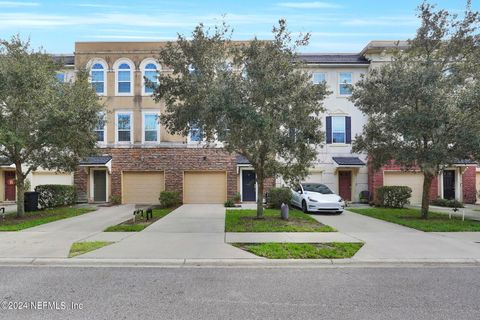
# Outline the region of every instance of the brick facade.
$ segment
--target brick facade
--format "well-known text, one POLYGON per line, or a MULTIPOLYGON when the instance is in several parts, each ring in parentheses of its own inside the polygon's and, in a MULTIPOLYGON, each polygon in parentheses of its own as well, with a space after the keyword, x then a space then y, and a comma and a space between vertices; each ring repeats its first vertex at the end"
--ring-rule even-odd
MULTIPOLYGON (((170 191, 178 191, 183 196, 183 171, 227 171, 227 197, 232 198, 237 191, 237 175, 236 156, 221 149, 205 148, 181 148, 177 147, 169 148, 164 147, 162 148, 111 148, 101 149, 101 154, 112 156, 111 167, 111 195, 120 196, 122 192, 121 179, 123 171, 164 171, 165 190, 170 191)), ((88 178, 86 170, 80 168, 75 172, 74 179, 79 196, 82 192, 87 192, 88 178)), ((266 180, 264 184, 265 192, 275 185, 275 180, 271 178, 266 180)))
MULTIPOLYGON (((472 204, 476 202, 476 165, 467 166, 462 176, 462 186, 463 202, 466 203, 472 204)), ((369 191, 371 195, 371 200, 375 199, 375 189, 384 185, 383 177, 384 179, 384 171, 401 171, 401 166, 392 162, 375 171, 373 167, 370 163, 369 165, 368 172, 368 177, 369 191)), ((432 182, 430 190, 430 199, 433 200, 439 197, 439 187, 440 179, 436 176, 432 182)))
POLYGON ((472 165, 467 167, 462 176, 463 198, 463 202, 466 203, 471 204, 475 204, 476 202, 476 166, 472 165))

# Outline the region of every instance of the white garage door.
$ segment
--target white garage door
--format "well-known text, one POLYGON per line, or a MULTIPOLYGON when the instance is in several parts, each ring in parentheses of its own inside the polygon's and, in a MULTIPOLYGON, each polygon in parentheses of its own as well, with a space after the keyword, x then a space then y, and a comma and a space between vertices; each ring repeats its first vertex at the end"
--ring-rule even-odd
POLYGON ((183 203, 222 203, 226 201, 227 197, 227 189, 226 172, 224 171, 216 172, 199 171, 195 172, 184 172, 184 196, 183 203))
POLYGON ((147 171, 145 172, 123 172, 122 187, 122 203, 131 204, 159 204, 159 200, 160 192, 164 190, 164 172, 147 171))
POLYGON ((73 174, 69 173, 42 172, 34 172, 32 175, 32 179, 31 184, 32 190, 39 185, 53 184, 64 185, 73 185, 73 174))
POLYGON ((421 173, 405 172, 389 172, 385 171, 384 174, 384 186, 409 186, 412 190, 412 195, 410 199, 410 204, 420 204, 422 199, 423 183, 423 176, 421 173))

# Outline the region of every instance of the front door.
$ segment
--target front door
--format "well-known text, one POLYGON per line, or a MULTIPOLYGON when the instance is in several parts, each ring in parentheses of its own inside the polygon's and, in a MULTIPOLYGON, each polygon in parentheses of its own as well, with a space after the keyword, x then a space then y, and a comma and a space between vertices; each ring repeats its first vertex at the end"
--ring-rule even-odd
POLYGON ((256 175, 254 170, 242 170, 242 201, 256 201, 256 175))
POLYGON ((4 175, 5 187, 5 200, 8 201, 15 201, 16 199, 16 191, 15 172, 13 171, 5 171, 4 175))
POLYGON ((455 171, 453 170, 445 170, 443 174, 443 188, 444 192, 443 197, 445 199, 455 199, 455 171))
POLYGON ((106 202, 106 171, 104 170, 96 170, 94 171, 93 172, 93 177, 94 181, 93 182, 94 188, 93 193, 94 191, 94 201, 97 202, 106 202))
POLYGON ((339 194, 343 199, 347 201, 351 201, 351 171, 339 171, 339 194))

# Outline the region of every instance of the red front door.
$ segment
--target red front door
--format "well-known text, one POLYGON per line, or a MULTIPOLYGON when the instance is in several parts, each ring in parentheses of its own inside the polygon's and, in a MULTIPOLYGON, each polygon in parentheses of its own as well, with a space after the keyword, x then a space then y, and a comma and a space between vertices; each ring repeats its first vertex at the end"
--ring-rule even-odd
POLYGON ((5 171, 4 175, 5 187, 5 200, 8 201, 15 201, 16 199, 16 189, 15 176, 15 172, 11 171, 5 171))
POLYGON ((351 201, 351 171, 339 171, 339 194, 343 199, 347 201, 351 201))

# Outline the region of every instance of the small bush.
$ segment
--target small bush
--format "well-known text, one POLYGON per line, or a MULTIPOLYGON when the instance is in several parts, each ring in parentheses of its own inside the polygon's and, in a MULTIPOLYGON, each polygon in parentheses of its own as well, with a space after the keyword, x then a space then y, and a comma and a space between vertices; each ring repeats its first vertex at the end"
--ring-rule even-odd
POLYGON ((161 206, 165 208, 169 208, 174 207, 180 205, 180 193, 176 191, 164 191, 160 193, 160 198, 159 198, 161 206))
POLYGON ((227 207, 235 207, 235 203, 233 199, 228 199, 228 200, 224 202, 224 206, 227 207))
POLYGON ((233 200, 234 202, 239 203, 241 200, 241 194, 238 192, 237 192, 234 197, 233 200))
POLYGON ((376 205, 381 207, 398 208, 402 208, 409 203, 409 199, 411 196, 412 189, 407 186, 384 186, 376 189, 376 205))
POLYGON ((460 202, 454 199, 449 200, 447 199, 438 198, 436 199, 431 201, 431 204, 436 206, 449 207, 453 207, 462 208, 464 207, 463 203, 460 202))
POLYGON ((121 197, 118 195, 112 195, 110 196, 110 200, 109 202, 114 205, 118 205, 121 204, 121 197))
POLYGON ((280 208, 282 204, 282 203, 289 204, 290 204, 291 199, 292 195, 291 194, 291 190, 288 188, 283 187, 281 188, 271 188, 268 193, 267 202, 269 208, 280 208))
POLYGON ((366 190, 364 190, 359 193, 359 197, 360 203, 364 203, 365 204, 369 203, 370 197, 370 192, 366 190))
POLYGON ((75 187, 67 185, 40 185, 35 188, 35 191, 39 193, 39 204, 41 208, 51 208, 75 204, 76 198, 75 187))

